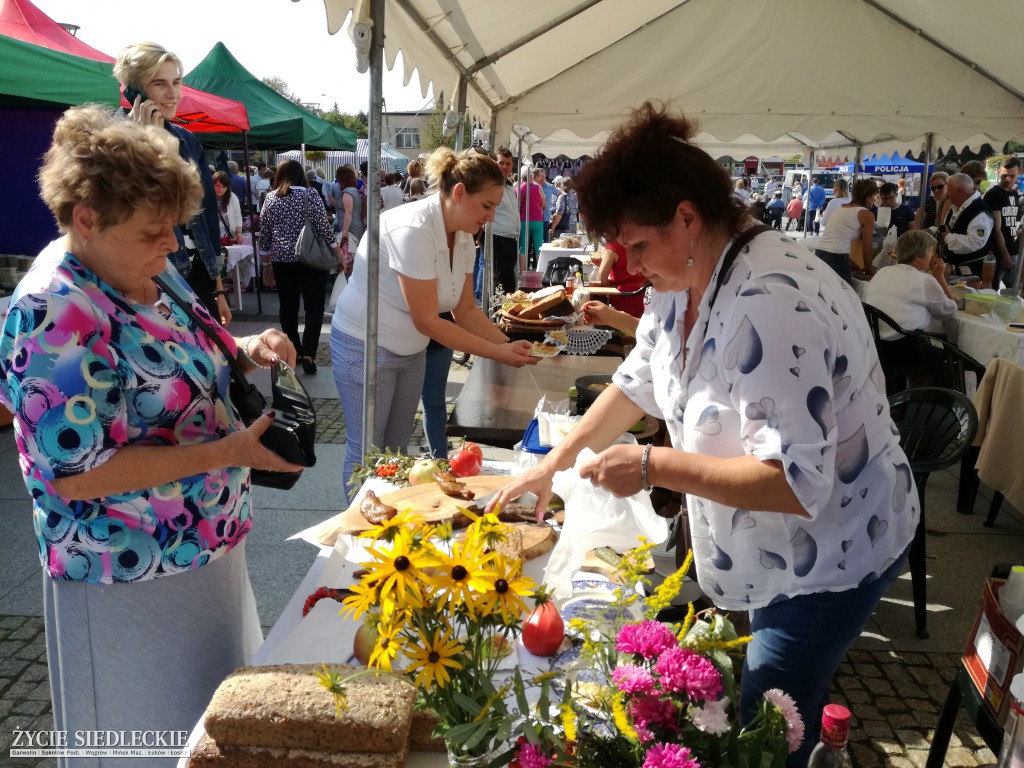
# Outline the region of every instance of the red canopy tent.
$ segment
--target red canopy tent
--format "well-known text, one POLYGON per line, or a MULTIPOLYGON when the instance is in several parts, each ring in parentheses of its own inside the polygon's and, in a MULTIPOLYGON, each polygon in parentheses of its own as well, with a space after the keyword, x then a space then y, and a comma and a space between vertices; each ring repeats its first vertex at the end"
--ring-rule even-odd
MULTIPOLYGON (((27 0, 0 0, 0 33, 21 41, 88 59, 113 64, 115 59, 77 39, 27 0)), ((240 102, 204 92, 184 85, 175 120, 195 133, 212 132, 237 132, 249 130, 250 126, 245 106, 240 102)), ((122 106, 130 106, 122 97, 122 106)))

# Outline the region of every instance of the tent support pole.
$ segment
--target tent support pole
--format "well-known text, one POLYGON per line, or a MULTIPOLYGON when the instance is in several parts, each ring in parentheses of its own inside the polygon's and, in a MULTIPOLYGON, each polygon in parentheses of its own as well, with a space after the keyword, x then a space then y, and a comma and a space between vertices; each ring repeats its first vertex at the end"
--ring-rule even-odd
MULTIPOLYGON (((362 447, 364 454, 375 443, 375 405, 378 322, 379 275, 380 157, 382 118, 383 44, 385 17, 385 0, 371 0, 370 12, 372 23, 372 41, 370 51, 370 80, 368 156, 375 161, 369 162, 366 183, 368 209, 367 226, 364 236, 368 238, 367 246, 368 270, 364 352, 364 383, 363 402, 362 447)), ((396 446, 400 450, 405 450, 407 446, 396 446)))
POLYGON ((460 75, 456 91, 456 99, 455 108, 459 115, 459 122, 457 126, 455 140, 455 153, 461 152, 464 148, 464 125, 466 109, 467 85, 466 78, 460 75))
POLYGON ((930 193, 929 174, 929 169, 932 163, 933 139, 933 133, 930 132, 926 134, 924 164, 920 176, 919 211, 921 214, 919 221, 923 227, 925 202, 930 193))
POLYGON ((260 262, 257 249, 256 234, 253 230, 251 225, 253 218, 253 211, 251 201, 251 187, 250 169, 248 161, 249 156, 249 152, 247 140, 247 132, 243 130, 242 135, 246 180, 247 186, 248 208, 250 212, 250 232, 252 247, 253 261, 255 269, 255 274, 254 283, 257 299, 257 314, 262 314, 262 306, 260 286, 260 262))
MULTIPOLYGON (((809 195, 809 189, 813 182, 815 171, 815 152, 813 148, 809 149, 809 161, 808 165, 809 171, 809 176, 807 182, 807 186, 805 191, 807 195, 808 205, 810 200, 809 195)), ((804 205, 804 238, 808 237, 811 222, 807 205, 804 205)))
MULTIPOLYGON (((481 293, 481 308, 487 317, 491 318, 491 311, 490 300, 494 293, 494 272, 493 265, 494 261, 493 250, 493 222, 485 226, 483 274, 481 293)), ((488 141, 488 146, 492 152, 496 152, 495 142, 496 138, 496 114, 492 112, 490 119, 490 129, 488 141)))
MULTIPOLYGON (((528 177, 525 189, 526 198, 525 203, 525 242, 522 242, 524 234, 524 227, 520 223, 520 240, 517 257, 518 272, 517 277, 528 265, 528 256, 530 235, 529 226, 529 200, 530 188, 532 179, 528 177)), ((523 137, 520 135, 518 145, 518 166, 514 182, 516 190, 520 188, 523 165, 523 137)), ((516 290, 519 286, 513 286, 512 291, 516 290)))

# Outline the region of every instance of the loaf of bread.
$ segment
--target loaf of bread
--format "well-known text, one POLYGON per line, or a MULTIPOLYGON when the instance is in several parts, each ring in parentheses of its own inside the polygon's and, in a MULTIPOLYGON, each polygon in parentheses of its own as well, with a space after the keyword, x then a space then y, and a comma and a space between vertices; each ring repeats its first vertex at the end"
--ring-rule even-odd
MULTIPOLYGON (((204 720, 206 731, 220 747, 234 746, 296 749, 332 752, 393 753, 407 744, 416 689, 408 682, 394 677, 365 674, 346 684, 348 707, 337 714, 333 697, 319 682, 314 673, 321 670, 320 665, 281 665, 239 668, 220 685, 214 695, 204 720)), ((345 677, 363 668, 336 664, 335 668, 345 677)))
POLYGON ((518 317, 528 320, 542 318, 547 313, 552 310, 566 300, 566 295, 564 289, 553 285, 551 288, 539 291, 534 296, 531 305, 518 313, 518 317))
POLYGON ((414 710, 410 730, 408 743, 409 751, 426 752, 446 752, 446 746, 443 739, 433 737, 432 732, 439 722, 437 714, 431 710, 414 710))
POLYGON ((208 735, 203 737, 190 757, 189 768, 405 768, 406 751, 386 753, 380 752, 338 752, 297 749, 236 746, 220 746, 208 735))

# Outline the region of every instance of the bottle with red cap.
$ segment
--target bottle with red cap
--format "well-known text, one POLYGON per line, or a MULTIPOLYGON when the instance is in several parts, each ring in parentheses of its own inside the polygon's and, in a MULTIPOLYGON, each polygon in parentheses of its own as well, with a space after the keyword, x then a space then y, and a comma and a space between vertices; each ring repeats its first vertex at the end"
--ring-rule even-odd
POLYGON ((830 704, 825 706, 822 714, 821 739, 811 754, 808 765, 809 768, 851 768, 851 762, 847 747, 850 729, 851 712, 845 707, 837 704, 830 704))

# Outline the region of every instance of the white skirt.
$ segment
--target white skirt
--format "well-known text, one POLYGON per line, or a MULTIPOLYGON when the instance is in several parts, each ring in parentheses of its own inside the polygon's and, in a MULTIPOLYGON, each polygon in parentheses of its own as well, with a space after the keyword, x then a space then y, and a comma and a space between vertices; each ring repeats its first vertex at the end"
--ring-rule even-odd
MULTIPOLYGON (((68 747, 76 747, 76 734, 97 731, 145 731, 181 747, 201 717, 218 685, 234 669, 247 665, 263 638, 247 570, 244 542, 212 562, 195 570, 136 583, 107 585, 53 580, 44 573, 44 610, 47 652, 55 729, 67 732, 68 747), (169 732, 186 732, 181 740, 169 732)), ((60 768, 125 768, 129 761, 122 758, 77 757, 59 759, 60 768)), ((131 766, 175 766, 177 758, 132 759, 131 766)))

